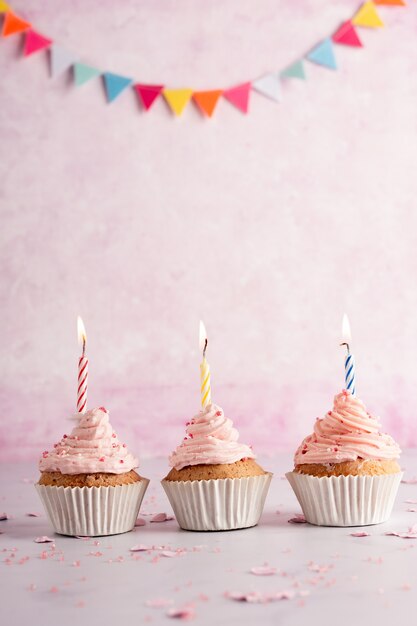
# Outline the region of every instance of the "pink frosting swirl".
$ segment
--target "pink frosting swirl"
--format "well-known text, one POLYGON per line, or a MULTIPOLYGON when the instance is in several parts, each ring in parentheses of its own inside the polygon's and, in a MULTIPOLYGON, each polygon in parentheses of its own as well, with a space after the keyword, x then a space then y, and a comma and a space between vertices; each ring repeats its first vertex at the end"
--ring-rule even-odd
POLYGON ((117 474, 128 472, 138 466, 138 459, 130 454, 125 444, 121 444, 109 421, 109 414, 105 408, 100 407, 75 416, 78 421, 70 435, 64 435, 60 442, 55 445, 53 450, 44 452, 39 463, 39 470, 50 472, 60 472, 64 474, 93 473, 97 472, 117 474))
POLYGON ((187 466, 202 464, 231 464, 246 458, 256 458, 250 447, 238 442, 239 433, 233 426, 232 421, 225 417, 223 410, 215 404, 210 404, 187 424, 186 435, 183 441, 169 457, 169 465, 179 470, 187 466))
POLYGON ((388 435, 380 432, 380 426, 379 421, 368 413, 362 401, 353 396, 349 391, 345 391, 335 396, 333 410, 328 412, 324 418, 316 420, 313 433, 304 439, 295 454, 295 464, 317 463, 321 464, 336 463, 355 460, 359 458, 370 460, 387 460, 399 458, 401 452, 399 445, 388 435))

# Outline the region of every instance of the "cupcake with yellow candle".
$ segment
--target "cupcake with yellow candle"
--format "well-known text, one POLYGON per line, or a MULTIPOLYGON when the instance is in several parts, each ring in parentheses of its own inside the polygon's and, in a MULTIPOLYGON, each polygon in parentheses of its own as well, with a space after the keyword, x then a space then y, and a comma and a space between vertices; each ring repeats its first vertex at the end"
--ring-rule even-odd
MULTIPOLYGON (((172 453, 169 458, 169 464, 172 468, 162 483, 180 527, 187 530, 204 531, 227 530, 251 527, 256 525, 260 518, 272 476, 256 463, 254 451, 249 446, 238 442, 239 434, 230 419, 226 417, 222 409, 211 402, 210 371, 205 355, 207 340, 200 340, 203 346, 203 361, 201 365, 201 390, 203 409, 187 423, 186 434, 182 442, 172 453)), ((205 335, 204 325, 199 335, 205 335)))
POLYGON ((139 464, 138 460, 118 438, 109 421, 109 415, 104 406, 74 415, 77 423, 69 435, 65 434, 52 450, 43 453, 39 463, 41 475, 36 487, 51 523, 57 533, 67 535, 96 536, 124 533, 133 529, 141 503, 149 483, 148 479, 142 477, 135 471, 139 464))
POLYGON ((345 390, 335 396, 333 409, 326 414, 324 418, 316 420, 313 433, 306 437, 297 449, 294 460, 295 466, 294 471, 288 473, 287 477, 303 510, 306 520, 312 524, 332 526, 359 526, 381 523, 387 520, 391 513, 402 475, 398 461, 401 451, 398 445, 391 436, 382 432, 379 420, 368 413, 362 401, 356 398, 350 391, 345 390))

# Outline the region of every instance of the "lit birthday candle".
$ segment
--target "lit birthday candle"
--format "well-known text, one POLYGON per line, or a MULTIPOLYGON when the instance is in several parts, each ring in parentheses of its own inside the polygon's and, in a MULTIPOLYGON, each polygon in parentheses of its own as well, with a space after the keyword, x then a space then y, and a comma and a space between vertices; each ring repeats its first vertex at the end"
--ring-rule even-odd
POLYGON ((343 337, 341 345, 345 345, 347 349, 347 354, 345 360, 345 384, 346 390, 350 391, 353 396, 356 392, 355 369, 355 363, 354 358, 350 351, 350 347, 351 335, 350 326, 348 317, 345 313, 343 317, 342 330, 342 337, 343 337))
POLYGON ((82 354, 79 359, 78 370, 78 380, 77 403, 77 409, 78 413, 85 413, 87 404, 88 374, 88 360, 85 355, 86 343, 86 331, 82 319, 78 315, 77 322, 78 339, 82 348, 82 354))
POLYGON ((210 373, 210 367, 206 359, 206 351, 208 342, 206 330, 203 322, 200 320, 200 348, 203 354, 203 359, 200 365, 201 394, 201 399, 202 407, 204 408, 211 403, 211 396, 210 373))

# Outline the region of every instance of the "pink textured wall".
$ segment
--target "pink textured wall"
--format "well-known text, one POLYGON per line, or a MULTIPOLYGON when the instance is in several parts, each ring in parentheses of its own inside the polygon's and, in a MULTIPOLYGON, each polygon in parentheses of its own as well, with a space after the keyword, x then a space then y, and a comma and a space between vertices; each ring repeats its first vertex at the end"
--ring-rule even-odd
MULTIPOLYGON (((77 353, 75 315, 82 314, 89 334, 90 406, 105 404, 120 435, 141 454, 166 454, 183 436, 184 423, 199 407, 198 320, 205 319, 211 341, 209 350, 214 398, 237 423, 243 439, 265 452, 296 444, 311 428, 314 419, 330 408, 333 395, 343 387, 343 351, 338 345, 343 311, 349 313, 354 337, 358 393, 403 445, 417 445, 417 392, 416 105, 417 91, 416 2, 405 9, 379 9, 388 27, 379 31, 360 30, 365 49, 336 48, 341 70, 334 72, 309 65, 307 83, 294 82, 285 89, 283 104, 276 105, 254 94, 249 115, 244 117, 223 100, 213 120, 203 120, 191 105, 180 119, 172 119, 162 99, 147 116, 140 113, 133 92, 106 106, 100 80, 74 90, 65 78, 49 80, 45 54, 21 60, 17 37, 0 42, 1 233, 1 459, 34 457, 71 426, 66 419, 74 409, 77 353)), ((208 88, 231 85, 286 66, 353 14, 358 1, 235 0, 207 2, 191 0, 156 0, 152 2, 75 0, 57 5, 56 0, 16 0, 14 6, 42 31, 81 55, 84 61, 149 82, 208 88)))

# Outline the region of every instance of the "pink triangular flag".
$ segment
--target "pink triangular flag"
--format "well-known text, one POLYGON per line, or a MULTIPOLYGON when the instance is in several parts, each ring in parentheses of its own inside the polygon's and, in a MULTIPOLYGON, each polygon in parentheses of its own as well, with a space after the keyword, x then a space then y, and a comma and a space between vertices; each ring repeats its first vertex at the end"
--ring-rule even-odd
POLYGON ((228 101, 241 111, 246 114, 248 112, 250 91, 251 87, 251 83, 247 82, 226 90, 222 94, 228 101))
POLYGON ((164 85, 155 85, 135 84, 134 88, 145 110, 149 110, 164 88, 164 85))
POLYGON ((351 21, 347 21, 336 31, 332 37, 332 40, 336 43, 342 44, 354 47, 362 47, 362 43, 351 21))
POLYGON ((25 40, 24 51, 24 56, 26 57, 43 49, 48 48, 52 44, 52 40, 45 37, 33 30, 29 30, 26 34, 25 40))

